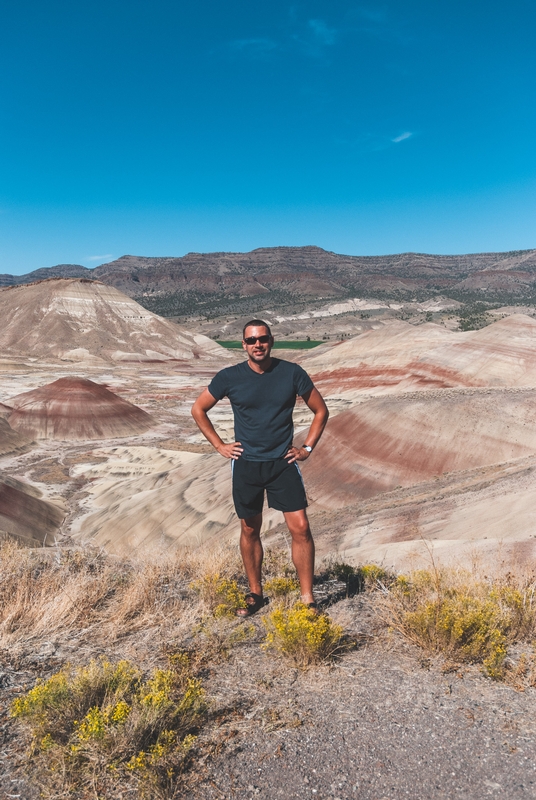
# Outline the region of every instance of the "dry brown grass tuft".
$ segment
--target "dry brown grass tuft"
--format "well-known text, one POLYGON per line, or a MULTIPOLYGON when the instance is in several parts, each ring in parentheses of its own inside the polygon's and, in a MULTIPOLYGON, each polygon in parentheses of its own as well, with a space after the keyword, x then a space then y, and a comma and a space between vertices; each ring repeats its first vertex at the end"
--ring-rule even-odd
POLYGON ((66 550, 26 549, 7 539, 0 544, 0 649, 19 656, 38 650, 41 642, 53 643, 57 648, 68 647, 75 641, 81 658, 119 648, 139 636, 152 636, 153 646, 147 656, 149 667, 164 645, 190 637, 192 628, 202 620, 205 610, 202 600, 189 588, 193 580, 219 570, 222 575, 234 580, 238 573, 239 557, 236 549, 224 548, 192 553, 184 552, 146 562, 121 560, 90 549, 66 550))

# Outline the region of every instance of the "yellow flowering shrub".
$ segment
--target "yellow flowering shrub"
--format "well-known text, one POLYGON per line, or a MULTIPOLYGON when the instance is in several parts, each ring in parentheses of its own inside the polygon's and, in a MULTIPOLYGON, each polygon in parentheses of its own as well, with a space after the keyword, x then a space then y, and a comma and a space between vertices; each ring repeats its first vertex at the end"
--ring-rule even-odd
POLYGON ((123 725, 127 720, 132 708, 126 701, 122 700, 115 704, 109 705, 103 708, 95 707, 90 708, 81 723, 77 724, 75 722, 77 743, 71 745, 71 751, 76 752, 81 749, 80 743, 87 742, 91 740, 103 739, 112 726, 116 726, 123 725))
POLYGON ((292 577, 274 577, 274 578, 267 580, 264 587, 266 593, 276 598, 283 597, 299 590, 300 586, 298 581, 292 577))
POLYGON ((239 589, 237 582, 221 576, 219 573, 212 573, 204 576, 199 580, 192 582, 191 588, 199 594, 203 600, 208 606, 214 617, 234 616, 237 609, 245 606, 245 593, 239 589))
POLYGON ((173 670, 165 670, 157 669, 153 674, 152 678, 147 680, 141 689, 140 694, 140 700, 142 705, 156 709, 160 709, 173 702, 172 695, 172 690, 175 678, 173 670))
POLYGON ((61 711, 64 705, 69 702, 72 693, 69 684, 69 673, 68 668, 53 675, 45 682, 39 680, 35 687, 24 696, 14 700, 11 707, 11 715, 24 719, 31 719, 36 725, 45 726, 50 717, 61 711))
POLYGON ((328 616, 324 614, 317 615, 303 603, 298 603, 290 609, 277 609, 263 618, 267 631, 265 647, 272 648, 293 660, 295 664, 302 667, 328 659, 343 645, 343 629, 338 625, 334 624, 328 616))
POLYGON ((68 666, 45 681, 40 682, 24 696, 15 700, 11 707, 11 714, 29 727, 33 735, 33 752, 53 781, 70 779, 70 785, 82 790, 87 782, 95 780, 95 769, 100 770, 102 782, 124 781, 127 775, 135 776, 137 785, 142 793, 170 781, 178 774, 196 738, 195 732, 205 718, 206 708, 205 692, 199 680, 190 673, 188 658, 185 654, 174 654, 170 659, 170 669, 156 669, 145 681, 139 669, 126 660, 113 665, 104 659, 74 670, 68 666))
POLYGON ((521 638, 533 628, 536 615, 531 592, 505 583, 474 579, 469 573, 458 570, 416 570, 408 575, 400 575, 391 586, 389 596, 385 602, 393 624, 413 641, 431 651, 444 653, 457 662, 482 663, 489 677, 499 679, 504 676, 508 644, 521 638))

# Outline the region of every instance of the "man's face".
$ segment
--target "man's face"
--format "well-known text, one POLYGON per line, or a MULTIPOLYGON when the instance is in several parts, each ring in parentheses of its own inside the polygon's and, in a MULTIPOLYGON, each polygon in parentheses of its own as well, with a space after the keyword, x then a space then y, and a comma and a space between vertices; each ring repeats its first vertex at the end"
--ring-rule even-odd
POLYGON ((265 326, 248 326, 245 331, 244 338, 242 344, 248 355, 249 359, 255 362, 261 362, 269 358, 273 342, 273 337, 269 336, 269 341, 265 343, 258 341, 258 337, 264 337, 269 334, 265 326), (245 340, 251 337, 255 337, 256 340, 254 344, 248 344, 245 340))

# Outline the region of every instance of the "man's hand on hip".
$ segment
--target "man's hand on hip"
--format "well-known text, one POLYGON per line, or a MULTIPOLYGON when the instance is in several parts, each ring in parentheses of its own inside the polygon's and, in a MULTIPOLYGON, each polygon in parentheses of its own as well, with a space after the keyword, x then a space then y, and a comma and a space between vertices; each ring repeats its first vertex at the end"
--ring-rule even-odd
POLYGON ((243 449, 240 442, 235 442, 227 444, 223 443, 216 447, 217 451, 224 457, 230 459, 236 460, 242 455, 243 449))
POLYGON ((289 464, 298 461, 305 461, 309 457, 310 453, 302 447, 302 448, 291 446, 285 456, 289 464))

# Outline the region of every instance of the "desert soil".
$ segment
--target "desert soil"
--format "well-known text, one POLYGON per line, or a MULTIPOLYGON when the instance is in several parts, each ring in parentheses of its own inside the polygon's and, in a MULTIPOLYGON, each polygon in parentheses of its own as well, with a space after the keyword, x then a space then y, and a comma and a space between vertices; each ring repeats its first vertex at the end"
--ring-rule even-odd
MULTIPOLYGON (((359 646, 332 664, 301 671, 262 650, 263 621, 255 617, 255 635, 234 647, 229 658, 212 667, 203 679, 212 703, 212 720, 200 739, 200 756, 176 795, 194 800, 219 800, 223 798, 256 798, 270 800, 277 797, 326 800, 389 800, 433 798, 534 798, 536 791, 534 689, 521 692, 489 680, 475 667, 452 668, 440 660, 430 659, 392 634, 382 634, 376 628, 368 597, 363 595, 334 605, 331 614, 353 633, 359 646)), ((40 795, 17 768, 21 753, 14 751, 15 724, 8 718, 8 704, 23 686, 33 684, 37 673, 47 674, 55 666, 44 657, 19 663, 16 671, 8 668, 9 656, 3 653, 4 666, 1 678, 1 723, 3 776, 0 780, 0 797, 33 800, 40 795)))

